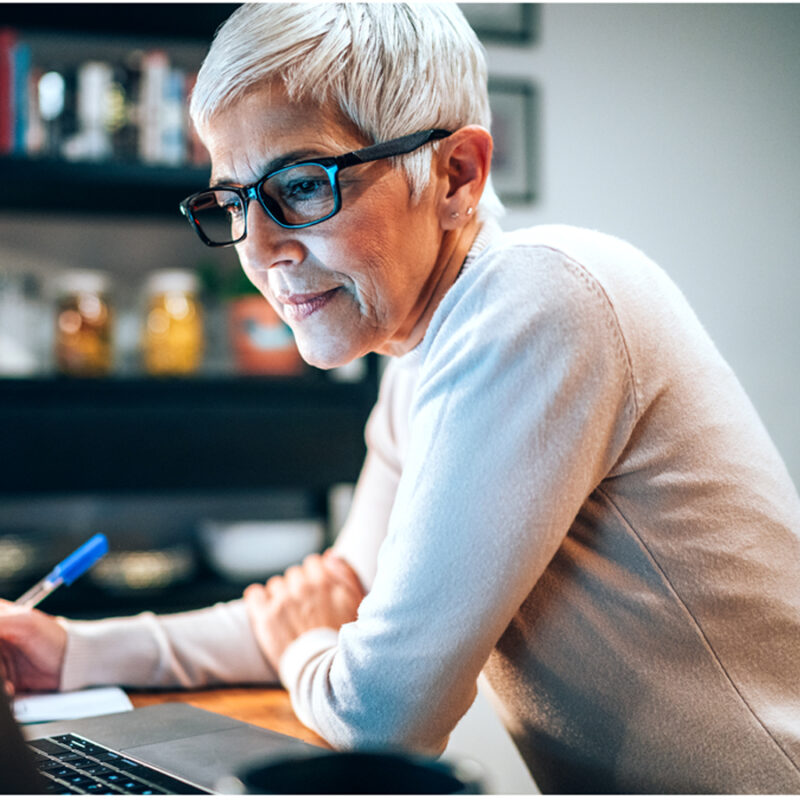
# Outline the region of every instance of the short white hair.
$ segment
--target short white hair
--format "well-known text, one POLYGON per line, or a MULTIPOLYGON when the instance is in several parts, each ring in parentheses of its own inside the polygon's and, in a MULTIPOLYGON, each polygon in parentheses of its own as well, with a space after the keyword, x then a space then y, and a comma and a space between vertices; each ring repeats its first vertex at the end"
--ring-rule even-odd
MULTIPOLYGON (((291 100, 311 100, 322 105, 333 102, 370 142, 379 142, 430 128, 457 129, 470 123, 490 127, 485 51, 455 3, 271 3, 249 2, 239 7, 217 32, 201 68, 191 97, 190 114, 196 127, 201 128, 211 117, 258 86, 280 78, 291 100)), ((418 198, 429 182, 433 144, 396 159, 406 173, 413 198, 418 198)), ((500 216, 504 209, 489 180, 478 207, 484 215, 500 216)))

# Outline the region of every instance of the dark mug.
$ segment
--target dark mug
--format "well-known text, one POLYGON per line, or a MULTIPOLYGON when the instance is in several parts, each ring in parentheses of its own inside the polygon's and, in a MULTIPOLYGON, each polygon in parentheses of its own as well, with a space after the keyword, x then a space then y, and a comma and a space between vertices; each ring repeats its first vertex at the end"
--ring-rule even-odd
POLYGON ((324 753, 319 755, 277 758, 266 762, 257 762, 244 768, 237 777, 225 779, 217 788, 228 794, 392 794, 396 795, 425 794, 480 794, 482 789, 479 767, 473 762, 466 761, 452 762, 435 760, 414 755, 397 753, 353 751, 324 753))

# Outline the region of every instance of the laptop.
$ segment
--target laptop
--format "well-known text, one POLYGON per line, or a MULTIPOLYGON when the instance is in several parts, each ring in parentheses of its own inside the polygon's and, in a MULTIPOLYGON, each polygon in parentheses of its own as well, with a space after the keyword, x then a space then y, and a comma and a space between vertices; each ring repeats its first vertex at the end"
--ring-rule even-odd
POLYGON ((19 726, 13 716, 11 705, 0 687, 0 794, 216 794, 221 780, 260 760, 318 754, 328 751, 300 740, 181 703, 165 703, 118 713, 67 721, 19 726))

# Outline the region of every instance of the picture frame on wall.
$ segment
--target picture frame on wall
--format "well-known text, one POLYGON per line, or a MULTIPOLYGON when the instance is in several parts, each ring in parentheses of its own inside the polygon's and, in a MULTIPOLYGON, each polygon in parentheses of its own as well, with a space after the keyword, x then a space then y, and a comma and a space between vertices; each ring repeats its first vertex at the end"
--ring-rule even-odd
POLYGON ((481 41, 508 44, 529 45, 537 40, 539 21, 539 3, 461 3, 459 5, 467 20, 481 41))
POLYGON ((524 79, 489 77, 489 97, 492 114, 491 132, 494 140, 494 149, 491 171, 494 188, 503 202, 520 204, 533 202, 537 197, 539 135, 537 121, 537 88, 532 82, 524 79))

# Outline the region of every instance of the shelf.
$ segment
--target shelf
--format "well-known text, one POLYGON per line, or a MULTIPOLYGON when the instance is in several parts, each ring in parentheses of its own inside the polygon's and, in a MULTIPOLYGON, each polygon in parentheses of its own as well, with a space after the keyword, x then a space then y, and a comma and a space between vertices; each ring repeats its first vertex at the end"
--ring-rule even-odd
POLYGON ((3 189, 0 193, 0 207, 15 211, 30 210, 65 213, 118 214, 161 217, 171 215, 178 219, 182 218, 178 209, 179 202, 189 194, 208 185, 210 167, 184 167, 178 168, 109 161, 105 162, 70 162, 61 160, 18 157, 1 157, 0 161, 3 189))
POLYGON ((158 491, 252 489, 271 487, 298 487, 321 489, 335 483, 356 481, 365 453, 363 428, 377 394, 377 380, 373 373, 361 383, 335 383, 317 374, 291 379, 253 377, 232 379, 201 378, 160 380, 141 378, 97 379, 42 378, 0 380, 0 439, 3 443, 3 457, 0 463, 0 494, 11 495, 48 492, 158 491))
MULTIPOLYGON (((208 185, 210 166, 190 167, 150 166, 138 163, 67 161, 54 157, 16 156, 0 158, 0 210, 67 214, 126 215, 179 218, 178 203, 187 195, 208 185)), ((52 54, 68 39, 81 43, 82 61, 115 44, 126 49, 164 47, 170 51, 190 46, 198 50, 191 60, 196 69, 218 26, 238 7, 239 3, 43 3, 5 3, 0 14, 0 26, 16 29, 23 40, 34 36, 43 52, 52 54)))
POLYGON ((70 162, 54 159, 33 159, 18 157, 5 157, 0 159, 0 170, 8 189, 0 194, 0 207, 16 211, 27 210, 74 213, 142 215, 162 217, 171 214, 180 219, 178 204, 184 197, 208 184, 209 167, 181 168, 114 162, 70 162))
POLYGON ((4 3, 2 9, 2 24, 21 29, 60 33, 67 31, 85 34, 107 34, 151 38, 166 38, 195 39, 210 43, 216 29, 240 4, 236 3, 116 3, 4 3))

